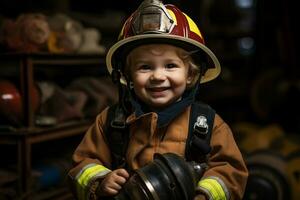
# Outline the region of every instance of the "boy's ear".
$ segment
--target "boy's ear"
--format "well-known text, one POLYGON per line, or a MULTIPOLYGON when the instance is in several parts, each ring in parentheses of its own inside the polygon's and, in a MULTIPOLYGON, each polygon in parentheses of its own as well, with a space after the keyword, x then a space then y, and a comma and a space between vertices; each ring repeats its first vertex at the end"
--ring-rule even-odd
POLYGON ((187 77, 187 81, 186 82, 188 85, 192 83, 193 79, 193 77, 194 76, 190 75, 187 77))
POLYGON ((189 70, 187 77, 187 84, 191 84, 193 81, 195 77, 195 75, 193 71, 191 70, 189 70))

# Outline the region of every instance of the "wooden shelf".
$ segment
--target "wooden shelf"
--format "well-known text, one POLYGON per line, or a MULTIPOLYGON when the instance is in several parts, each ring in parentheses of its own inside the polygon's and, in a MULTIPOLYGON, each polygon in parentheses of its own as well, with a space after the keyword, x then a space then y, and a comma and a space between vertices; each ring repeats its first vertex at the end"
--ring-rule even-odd
POLYGON ((80 134, 81 134, 86 131, 91 124, 91 120, 83 120, 79 121, 73 121, 65 123, 60 124, 52 127, 39 127, 29 128, 11 129, 14 131, 0 131, 0 144, 17 144, 17 140, 23 139, 26 138, 31 144, 41 142, 68 137, 73 136, 80 134))
MULTIPOLYGON (((5 67, 10 68, 19 68, 11 72, 18 73, 14 76, 19 76, 20 89, 20 93, 22 96, 22 105, 24 105, 24 126, 30 128, 35 127, 34 118, 34 114, 32 102, 34 94, 34 85, 36 77, 34 72, 38 69, 39 71, 43 70, 47 72, 50 70, 58 70, 62 71, 68 69, 68 75, 75 75, 71 73, 73 69, 77 69, 76 75, 79 76, 85 75, 82 69, 85 69, 87 73, 90 72, 95 75, 94 71, 98 72, 97 75, 101 74, 106 77, 107 71, 105 65, 105 60, 103 55, 93 54, 62 54, 40 53, 2 53, 0 56, 0 69, 5 67), (6 65, 7 61, 10 63, 6 65)), ((63 73, 64 79, 69 78, 64 73, 63 73)), ((0 71, 0 79, 2 73, 0 71)))
POLYGON ((16 127, 8 124, 0 126, 0 145, 16 145, 17 149, 16 161, 18 177, 17 185, 18 195, 18 199, 32 199, 36 200, 47 199, 56 199, 65 200, 70 199, 70 193, 64 189, 59 189, 35 194, 31 187, 33 181, 32 170, 32 145, 53 140, 58 140, 83 134, 87 131, 92 122, 88 119, 68 121, 52 126, 39 126, 35 124, 36 115, 32 104, 33 92, 33 85, 39 73, 44 70, 46 74, 52 70, 56 71, 61 70, 61 74, 75 69, 81 73, 69 73, 68 76, 84 76, 86 72, 91 74, 95 70, 99 70, 99 74, 106 76, 106 72, 105 61, 103 55, 87 54, 67 54, 33 53, 2 53, 0 56, 0 78, 6 78, 7 75, 6 71, 9 71, 14 77, 19 79, 20 87, 20 94, 22 95, 23 115, 24 121, 21 126, 16 127))

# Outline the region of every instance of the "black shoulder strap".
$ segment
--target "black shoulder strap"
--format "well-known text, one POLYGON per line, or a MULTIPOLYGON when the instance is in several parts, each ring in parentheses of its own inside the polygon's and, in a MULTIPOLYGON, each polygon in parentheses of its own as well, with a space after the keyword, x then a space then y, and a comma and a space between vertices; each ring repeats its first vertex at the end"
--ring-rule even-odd
POLYGON ((125 154, 127 149, 129 138, 129 133, 128 128, 126 124, 126 117, 127 117, 124 111, 119 104, 112 105, 114 106, 109 107, 107 117, 106 123, 104 127, 104 131, 105 137, 109 145, 110 151, 111 151, 112 163, 112 169, 115 169, 119 167, 125 167, 126 164, 125 159, 125 154))
POLYGON ((186 146, 186 150, 185 152, 187 160, 203 161, 211 149, 210 142, 213 126, 215 115, 215 111, 208 105, 199 101, 197 101, 192 104, 189 122, 189 131, 186 146))

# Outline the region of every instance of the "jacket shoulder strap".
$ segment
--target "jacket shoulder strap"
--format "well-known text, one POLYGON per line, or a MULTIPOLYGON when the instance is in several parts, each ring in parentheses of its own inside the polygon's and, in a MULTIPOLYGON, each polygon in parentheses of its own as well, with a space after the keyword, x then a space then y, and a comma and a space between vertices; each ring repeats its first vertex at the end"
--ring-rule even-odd
POLYGON ((115 169, 119 167, 125 167, 125 155, 127 148, 129 139, 129 135, 128 128, 126 124, 126 115, 124 111, 119 104, 116 104, 108 108, 107 118, 106 122, 104 126, 104 134, 110 149, 112 160, 112 169, 115 169))
POLYGON ((186 150, 185 152, 187 160, 203 161, 206 157, 208 153, 210 153, 211 148, 210 146, 210 142, 213 126, 215 115, 215 110, 208 105, 199 101, 197 101, 192 104, 190 116, 189 121, 189 131, 187 140, 186 145, 186 150))

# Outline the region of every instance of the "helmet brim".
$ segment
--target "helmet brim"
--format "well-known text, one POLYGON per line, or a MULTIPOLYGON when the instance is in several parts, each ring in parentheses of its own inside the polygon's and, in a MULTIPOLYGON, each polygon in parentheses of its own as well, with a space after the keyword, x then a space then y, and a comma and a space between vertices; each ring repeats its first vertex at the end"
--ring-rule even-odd
MULTIPOLYGON (((147 44, 153 44, 157 43, 162 44, 168 44, 180 47, 188 51, 197 51, 193 54, 193 58, 203 59, 207 63, 207 68, 206 72, 202 76, 199 83, 204 83, 214 79, 220 74, 221 70, 220 64, 217 58, 213 52, 208 48, 204 45, 191 39, 167 34, 158 34, 152 33, 154 34, 148 34, 138 35, 126 38, 114 44, 109 50, 106 56, 106 60, 107 68, 110 74, 114 68, 118 68, 119 64, 117 62, 125 63, 126 57, 130 51, 139 46, 147 44)), ((126 84, 125 77, 121 78, 121 82, 126 84)))

